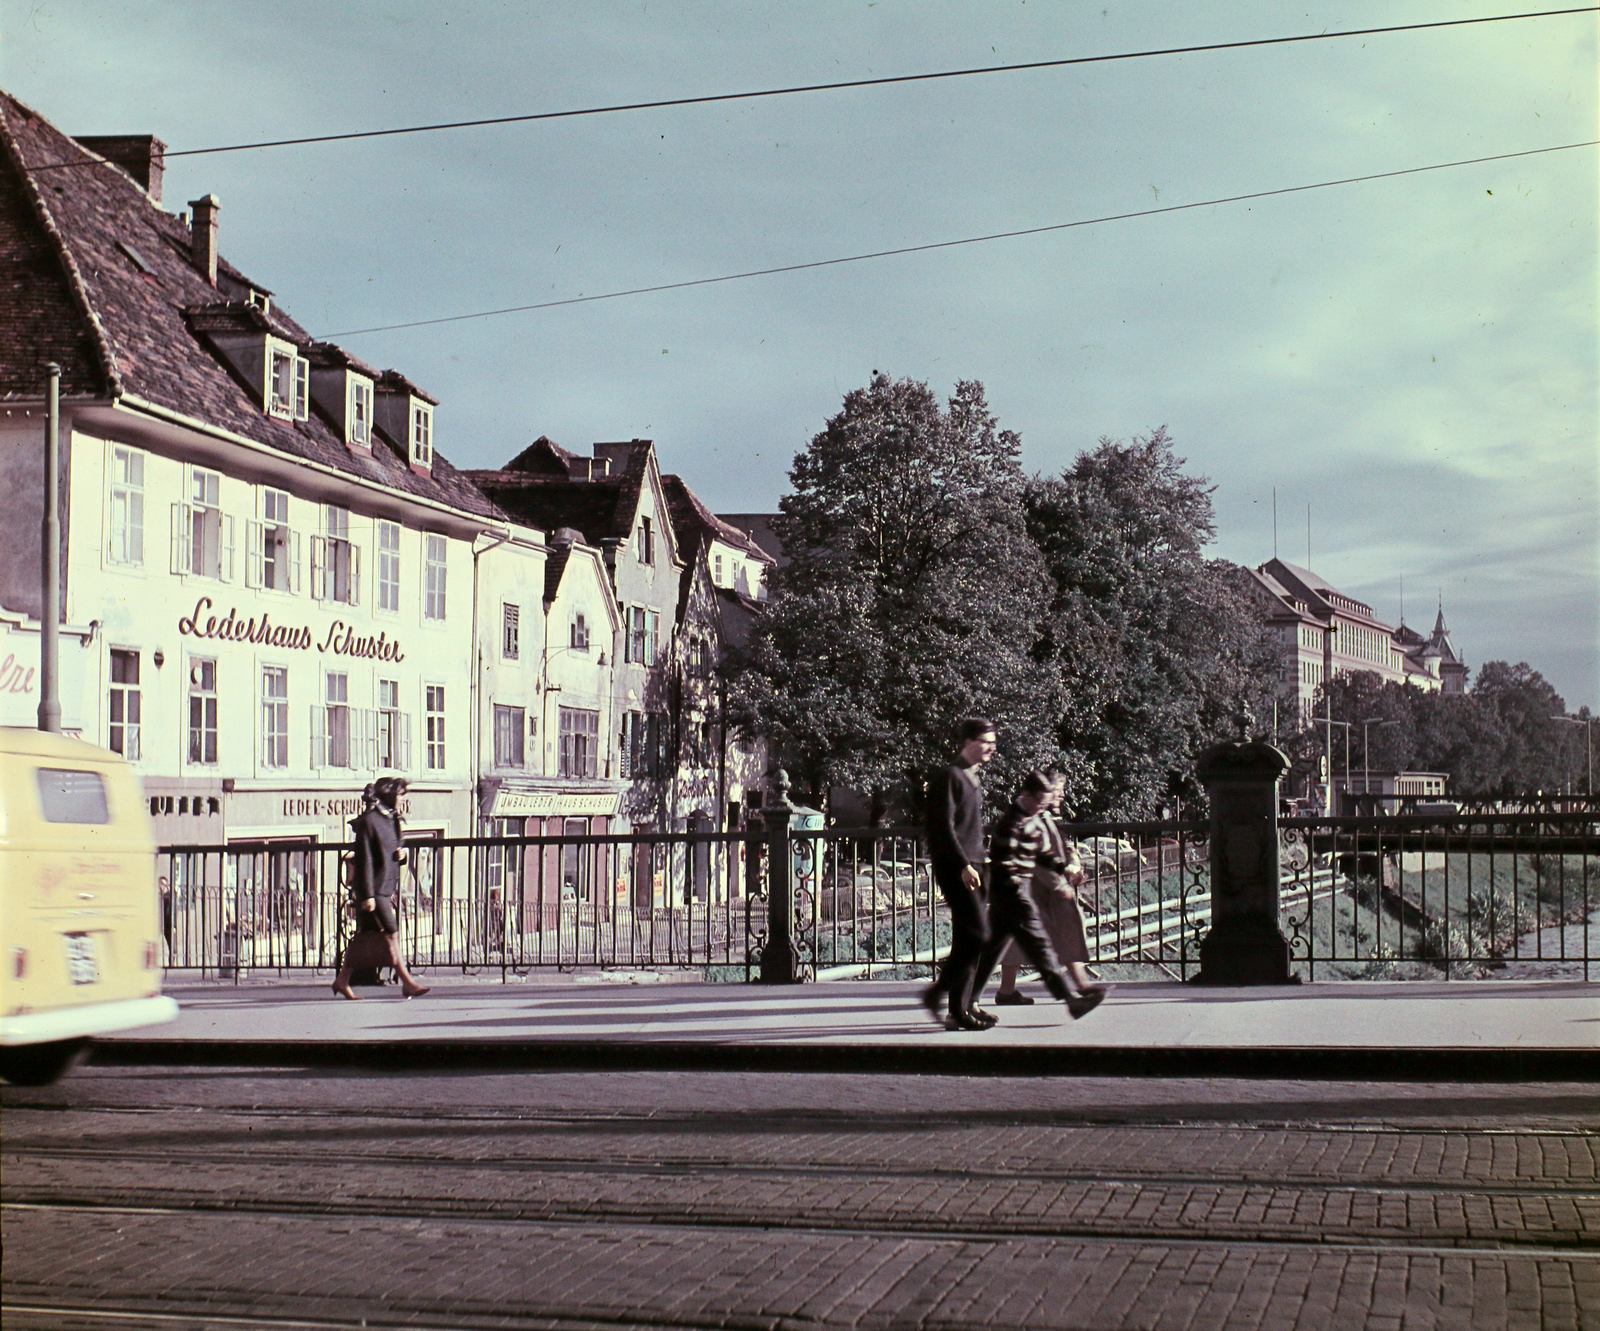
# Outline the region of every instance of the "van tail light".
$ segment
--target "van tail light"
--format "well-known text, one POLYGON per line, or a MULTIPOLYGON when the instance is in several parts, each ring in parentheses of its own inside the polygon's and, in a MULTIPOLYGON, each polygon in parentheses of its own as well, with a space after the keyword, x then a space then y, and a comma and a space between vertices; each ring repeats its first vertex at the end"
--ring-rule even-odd
POLYGON ((15 979, 24 979, 27 972, 28 953, 26 948, 18 947, 13 949, 13 973, 15 979))
POLYGON ((159 964, 159 948, 157 943, 153 941, 147 941, 144 945, 144 968, 148 970, 158 969, 159 964))

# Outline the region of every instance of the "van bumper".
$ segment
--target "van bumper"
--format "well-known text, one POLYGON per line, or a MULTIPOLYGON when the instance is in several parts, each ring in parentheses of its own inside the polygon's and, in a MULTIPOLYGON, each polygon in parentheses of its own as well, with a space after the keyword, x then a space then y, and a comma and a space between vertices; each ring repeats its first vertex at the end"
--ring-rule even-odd
POLYGON ((159 996, 4 1017, 0 1017, 0 1046, 14 1046, 67 1040, 103 1034, 172 1021, 178 1016, 178 1005, 171 997, 159 996))

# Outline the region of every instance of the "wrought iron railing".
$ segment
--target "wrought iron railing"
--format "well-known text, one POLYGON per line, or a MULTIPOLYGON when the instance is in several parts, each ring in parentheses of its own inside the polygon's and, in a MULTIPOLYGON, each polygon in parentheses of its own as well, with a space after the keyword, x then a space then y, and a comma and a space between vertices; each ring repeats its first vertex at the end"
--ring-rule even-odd
MULTIPOLYGON (((775 940, 793 957, 786 974, 821 978, 923 976, 949 945, 949 919, 917 828, 889 827, 784 832, 780 840, 761 832, 435 839, 410 843, 399 899, 402 948, 410 966, 506 976, 542 968, 685 968, 715 979, 751 979, 768 969, 775 940)), ((1490 813, 1280 820, 1280 923, 1296 970, 1306 979, 1568 974, 1600 979, 1600 819, 1588 812, 1490 813)), ((164 848, 160 858, 169 967, 225 974, 332 969, 351 930, 342 867, 349 847, 311 842, 252 842, 164 848)), ((1211 915, 1208 825, 1196 820, 1068 825, 1087 878, 1079 890, 1091 965, 1122 975, 1193 977, 1211 915)))

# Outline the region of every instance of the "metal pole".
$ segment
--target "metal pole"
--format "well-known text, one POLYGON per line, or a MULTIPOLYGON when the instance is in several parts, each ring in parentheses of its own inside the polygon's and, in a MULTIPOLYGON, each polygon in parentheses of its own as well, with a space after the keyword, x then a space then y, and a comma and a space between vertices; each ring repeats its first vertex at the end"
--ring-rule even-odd
POLYGON ((38 729, 59 734, 61 727, 59 688, 60 527, 59 518, 59 397, 61 366, 51 361, 46 367, 48 375, 43 508, 41 530, 41 696, 37 711, 38 729))
MULTIPOLYGON (((1325 751, 1326 763, 1324 816, 1333 816, 1333 771, 1331 750, 1333 722, 1331 713, 1332 649, 1333 635, 1336 631, 1336 624, 1330 623, 1324 630, 1324 675, 1323 684, 1325 699, 1325 751)), ((1309 509, 1308 505, 1308 564, 1309 560, 1309 509)))

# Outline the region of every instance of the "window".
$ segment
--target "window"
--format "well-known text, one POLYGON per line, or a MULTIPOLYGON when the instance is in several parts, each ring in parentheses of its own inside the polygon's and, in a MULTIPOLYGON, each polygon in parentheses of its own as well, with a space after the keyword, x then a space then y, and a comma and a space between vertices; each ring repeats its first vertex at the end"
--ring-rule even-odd
POLYGON ((348 676, 343 673, 329 673, 326 677, 326 705, 324 709, 325 765, 344 768, 352 766, 351 710, 348 705, 348 676))
POLYGON ((432 446, 431 448, 432 406, 413 400, 411 408, 411 460, 414 465, 431 468, 432 446))
POLYGON ((110 486, 109 543, 108 557, 113 563, 135 565, 143 564, 144 454, 136 450, 113 446, 112 451, 110 486))
MULTIPOLYGON (((526 820, 521 818, 496 818, 488 820, 488 836, 495 839, 487 848, 484 880, 491 902, 500 902, 516 893, 522 883, 523 847, 505 844, 505 838, 521 838, 526 835, 526 820)), ((503 947, 502 932, 506 926, 503 905, 499 912, 499 923, 490 925, 491 947, 503 947)))
POLYGON ((622 777, 638 779, 664 776, 670 771, 667 719, 666 714, 647 714, 636 712, 626 712, 623 719, 621 754, 622 777))
POLYGON ((654 536, 650 517, 646 516, 641 518, 637 534, 637 553, 640 563, 647 565, 654 565, 654 536))
POLYGON ((189 686, 188 761, 194 764, 216 764, 217 758, 218 706, 216 688, 216 660, 192 658, 190 662, 189 686))
POLYGON ((339 602, 351 605, 359 605, 360 565, 360 550, 349 538, 349 511, 333 505, 324 505, 325 535, 312 537, 312 594, 315 599, 339 602))
POLYGON ((373 385, 366 380, 350 374, 347 378, 348 389, 346 417, 348 443, 370 445, 373 408, 373 385))
POLYGON ((713 556, 713 581, 718 586, 722 585, 723 571, 722 555, 718 553, 713 556))
POLYGON ((263 489, 261 499, 262 520, 247 524, 247 556, 246 585, 296 593, 300 590, 300 536, 289 527, 289 495, 283 491, 263 489))
POLYGON ((269 342, 269 362, 268 409, 270 414, 284 419, 299 420, 307 419, 309 398, 308 385, 309 367, 307 361, 288 348, 269 342))
POLYGON ((559 776, 572 779, 592 778, 596 775, 599 725, 599 712, 561 707, 559 711, 559 776))
POLYGON ((107 824, 110 820, 103 778, 98 772, 65 769, 37 768, 35 777, 43 819, 50 823, 107 824))
POLYGON ((378 553, 377 565, 378 595, 378 609, 397 613, 399 607, 400 561, 400 528, 398 524, 381 520, 377 523, 378 553))
POLYGON ((524 766, 524 742, 525 714, 523 708, 495 705, 494 710, 494 762, 496 767, 520 768, 524 766))
POLYGON ((409 715, 399 710, 399 681, 379 679, 378 684, 378 709, 376 715, 376 767, 404 770, 410 766, 410 748, 409 715))
POLYGON ((172 572, 228 581, 233 581, 234 529, 232 516, 222 514, 219 507, 220 477, 219 473, 193 468, 190 475, 190 503, 172 505, 172 572))
POLYGON ((519 659, 519 607, 511 604, 502 604, 502 657, 507 660, 514 661, 519 659))
POLYGON ((578 612, 571 624, 569 645, 574 650, 587 652, 589 648, 589 632, 584 613, 578 612))
POLYGON ((288 766, 288 709, 287 668, 267 666, 263 668, 262 683, 262 766, 270 768, 283 768, 288 766))
POLYGON ((308 389, 309 369, 308 362, 288 348, 270 342, 269 414, 286 419, 305 420, 308 416, 309 393, 308 389))
POLYGON ((629 631, 625 645, 627 662, 653 666, 656 660, 657 640, 660 619, 659 612, 636 606, 629 609, 629 631))
POLYGON ((430 534, 425 536, 424 618, 432 620, 444 620, 446 613, 446 538, 430 534))
POLYGON ((138 760, 141 755, 140 731, 141 695, 139 684, 139 655, 137 651, 112 649, 111 654, 111 684, 109 694, 109 730, 107 747, 131 761, 138 760))
MULTIPOLYGON (((587 844, 575 844, 567 840, 562 847, 561 870, 561 894, 563 899, 590 900, 592 896, 592 877, 589 866, 599 847, 587 844)), ((562 821, 562 838, 584 837, 590 835, 590 823, 588 818, 567 818, 562 821)))
POLYGON ((435 771, 443 770, 445 766, 445 690, 443 686, 427 685, 425 690, 426 744, 426 768, 435 771))

